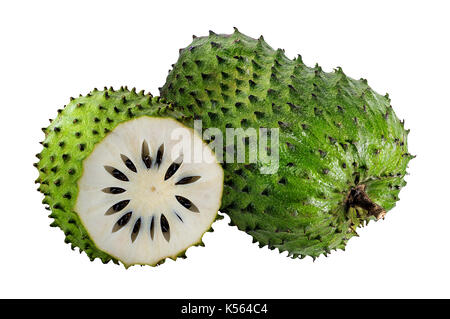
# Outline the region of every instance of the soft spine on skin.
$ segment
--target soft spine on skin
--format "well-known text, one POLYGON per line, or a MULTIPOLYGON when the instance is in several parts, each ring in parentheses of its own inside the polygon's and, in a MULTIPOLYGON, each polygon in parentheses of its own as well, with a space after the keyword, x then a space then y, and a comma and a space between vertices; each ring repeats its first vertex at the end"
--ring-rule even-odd
POLYGON ((280 128, 280 166, 277 174, 261 176, 259 169, 262 163, 250 164, 224 163, 225 183, 222 211, 230 215, 232 224, 249 233, 259 245, 286 251, 293 258, 309 256, 315 258, 322 254, 326 255, 332 250, 343 249, 350 238, 357 235, 356 228, 384 216, 386 212, 394 207, 400 190, 406 183, 404 179, 408 162, 413 157, 407 150, 407 131, 392 109, 388 95, 382 96, 371 89, 365 79, 355 80, 345 75, 341 67, 328 74, 318 65, 312 68, 305 65, 300 56, 293 60, 286 57, 282 49, 274 50, 261 37, 257 40, 244 35, 236 29, 232 35, 219 35, 212 32, 207 37, 195 37, 192 43, 180 51, 180 57, 169 73, 165 85, 160 89, 161 97, 174 104, 174 109, 183 114, 186 121, 202 119, 204 128, 216 127, 225 132, 226 127, 239 128, 280 128))

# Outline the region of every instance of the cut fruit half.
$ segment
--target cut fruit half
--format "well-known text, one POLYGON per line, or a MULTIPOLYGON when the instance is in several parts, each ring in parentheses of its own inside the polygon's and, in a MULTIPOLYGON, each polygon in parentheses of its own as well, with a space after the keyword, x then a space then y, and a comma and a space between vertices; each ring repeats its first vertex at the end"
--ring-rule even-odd
POLYGON ((120 124, 101 141, 83 163, 83 173, 78 183, 79 191, 75 209, 90 236, 98 248, 121 261, 127 266, 134 264, 155 264, 167 257, 174 258, 191 246, 201 241, 201 237, 211 226, 216 217, 221 201, 223 182, 223 172, 210 149, 194 132, 173 119, 143 116, 120 124), (192 156, 197 151, 197 157, 192 156))

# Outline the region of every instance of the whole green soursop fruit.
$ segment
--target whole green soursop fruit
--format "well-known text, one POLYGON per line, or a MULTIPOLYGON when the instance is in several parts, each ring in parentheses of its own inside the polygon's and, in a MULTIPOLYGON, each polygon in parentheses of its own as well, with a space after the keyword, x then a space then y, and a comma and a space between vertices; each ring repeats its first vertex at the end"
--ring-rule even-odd
POLYGON ((121 261, 126 267, 136 264, 156 265, 161 263, 168 257, 174 259, 184 255, 185 250, 193 245, 202 245, 201 238, 211 227, 220 206, 223 186, 223 171, 212 152, 194 132, 172 118, 167 118, 171 107, 159 102, 159 98, 124 88, 117 91, 105 88, 104 92, 95 90, 87 95, 72 99, 44 131, 43 151, 37 155, 39 162, 35 164, 39 171, 39 189, 45 196, 43 202, 51 212, 50 217, 55 219, 51 226, 59 226, 66 235, 65 241, 85 252, 92 260, 98 257, 105 263, 121 261), (177 131, 187 136, 183 143, 198 142, 205 158, 200 161, 191 161, 183 145, 171 136, 177 131))
MULTIPOLYGON (((260 245, 285 251, 293 258, 326 254, 335 249, 343 249, 349 239, 357 234, 356 229, 372 220, 383 218, 387 212, 395 206, 400 190, 404 185, 407 165, 411 158, 407 148, 407 130, 394 113, 388 96, 382 96, 372 90, 364 79, 356 80, 346 76, 340 67, 331 73, 326 73, 317 65, 313 68, 306 66, 300 57, 290 61, 281 49, 273 50, 262 37, 257 40, 244 35, 236 29, 232 35, 219 35, 212 32, 206 37, 196 37, 188 47, 180 50, 180 57, 169 74, 165 85, 160 89, 161 97, 174 104, 174 108, 189 118, 201 120, 204 128, 217 127, 223 132, 228 128, 279 128, 279 167, 270 174, 261 174, 266 163, 259 159, 254 163, 224 163, 225 175, 224 195, 221 210, 230 216, 232 224, 251 235, 260 245)), ((224 153, 228 152, 232 144, 224 143, 224 153)))

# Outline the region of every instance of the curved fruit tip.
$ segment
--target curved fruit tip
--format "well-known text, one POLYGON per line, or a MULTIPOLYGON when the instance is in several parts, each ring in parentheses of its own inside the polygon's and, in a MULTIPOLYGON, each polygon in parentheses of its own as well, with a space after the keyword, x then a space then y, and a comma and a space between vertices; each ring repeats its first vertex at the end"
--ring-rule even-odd
POLYGON ((344 74, 343 70, 339 65, 338 67, 334 69, 334 72, 338 74, 344 74))
POLYGON ((319 72, 322 72, 322 70, 321 66, 317 63, 316 62, 314 69, 319 72))
POLYGON ((217 34, 211 30, 209 30, 209 36, 216 36, 217 34))
POLYGON ((295 59, 294 59, 297 64, 303 64, 303 62, 302 57, 299 53, 295 59))
POLYGON ((182 259, 186 259, 187 258, 186 253, 186 251, 185 251, 181 253, 180 253, 178 257, 182 259))
POLYGON ((237 27, 233 26, 234 32, 236 34, 240 34, 240 33, 237 27))

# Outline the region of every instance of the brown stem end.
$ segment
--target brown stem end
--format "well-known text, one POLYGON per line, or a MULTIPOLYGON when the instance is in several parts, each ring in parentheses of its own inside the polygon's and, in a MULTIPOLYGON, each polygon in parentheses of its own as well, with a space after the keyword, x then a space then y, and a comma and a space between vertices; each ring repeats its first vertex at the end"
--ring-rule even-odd
POLYGON ((362 184, 351 189, 347 198, 346 204, 350 207, 359 207, 367 211, 369 215, 375 216, 378 220, 384 218, 387 212, 379 205, 373 202, 369 197, 365 191, 366 186, 362 184))

